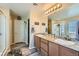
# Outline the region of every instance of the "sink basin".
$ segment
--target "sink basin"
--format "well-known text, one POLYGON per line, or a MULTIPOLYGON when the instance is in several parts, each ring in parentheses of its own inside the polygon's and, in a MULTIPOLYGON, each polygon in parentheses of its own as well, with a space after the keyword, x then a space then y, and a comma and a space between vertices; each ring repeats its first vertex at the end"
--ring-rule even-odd
POLYGON ((79 45, 75 45, 72 47, 79 48, 79 45))
POLYGON ((57 39, 54 41, 63 45, 74 45, 76 43, 74 42, 61 39, 57 39))

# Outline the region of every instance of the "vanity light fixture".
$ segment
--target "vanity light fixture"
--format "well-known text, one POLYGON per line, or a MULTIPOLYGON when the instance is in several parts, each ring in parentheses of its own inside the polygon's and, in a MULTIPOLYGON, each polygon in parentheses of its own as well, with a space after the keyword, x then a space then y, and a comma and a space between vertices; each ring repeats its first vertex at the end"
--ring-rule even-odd
POLYGON ((56 4, 50 8, 48 8, 45 12, 46 15, 59 9, 62 7, 62 4, 57 4, 59 3, 56 4))

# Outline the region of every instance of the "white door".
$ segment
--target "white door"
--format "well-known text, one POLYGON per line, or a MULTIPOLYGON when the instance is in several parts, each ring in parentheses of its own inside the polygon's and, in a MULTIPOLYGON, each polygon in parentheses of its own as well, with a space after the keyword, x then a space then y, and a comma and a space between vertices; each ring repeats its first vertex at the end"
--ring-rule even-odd
POLYGON ((0 53, 3 52, 4 48, 5 50, 5 46, 6 42, 5 43, 6 37, 6 21, 5 16, 0 16, 0 53))
POLYGON ((14 39, 15 43, 20 42, 24 42, 24 24, 23 20, 15 20, 14 25, 14 39))

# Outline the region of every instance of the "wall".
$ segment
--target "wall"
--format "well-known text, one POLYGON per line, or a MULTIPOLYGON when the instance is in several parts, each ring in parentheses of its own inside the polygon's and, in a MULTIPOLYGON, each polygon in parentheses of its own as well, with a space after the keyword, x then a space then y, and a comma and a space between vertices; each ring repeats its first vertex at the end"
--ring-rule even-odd
POLYGON ((39 9, 33 8, 35 9, 31 9, 30 16, 30 44, 29 48, 32 49, 30 48, 34 48, 34 34, 39 33, 48 33, 46 32, 45 31, 47 27, 48 29, 48 17, 42 14, 42 10, 41 12, 39 9), (41 23, 45 23, 47 25, 44 26, 43 27, 41 23), (39 22, 39 25, 35 25, 35 22, 39 22), (32 28, 34 28, 34 32, 32 32, 32 28))
POLYGON ((14 39, 14 22, 17 17, 17 15, 11 10, 10 11, 10 12, 11 22, 12 20, 11 25, 11 29, 12 39, 10 39, 10 44, 11 46, 14 42, 15 44, 14 39))
POLYGON ((24 42, 24 21, 22 20, 16 20, 18 19, 14 20, 14 43, 20 42, 24 42))

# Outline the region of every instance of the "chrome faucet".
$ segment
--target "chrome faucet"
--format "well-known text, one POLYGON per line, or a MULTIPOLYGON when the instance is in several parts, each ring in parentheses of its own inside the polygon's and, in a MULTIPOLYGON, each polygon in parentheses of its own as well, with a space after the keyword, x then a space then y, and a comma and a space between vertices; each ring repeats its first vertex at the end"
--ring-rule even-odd
POLYGON ((65 38, 65 40, 71 41, 71 37, 70 39, 69 35, 65 35, 67 36, 63 38, 65 38))
POLYGON ((55 34, 52 34, 54 37, 55 39, 55 34))

